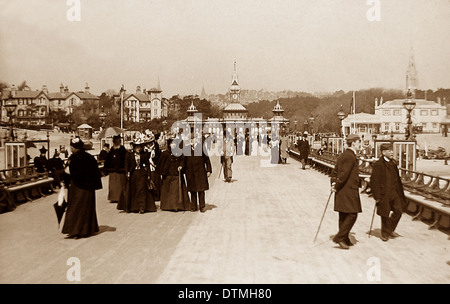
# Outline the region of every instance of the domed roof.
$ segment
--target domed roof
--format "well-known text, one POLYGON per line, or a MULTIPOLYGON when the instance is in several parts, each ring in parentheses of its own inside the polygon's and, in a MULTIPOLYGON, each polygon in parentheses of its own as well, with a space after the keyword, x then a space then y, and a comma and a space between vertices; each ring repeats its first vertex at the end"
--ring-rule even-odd
POLYGON ((242 104, 238 103, 231 103, 225 107, 223 111, 247 111, 247 110, 242 104))

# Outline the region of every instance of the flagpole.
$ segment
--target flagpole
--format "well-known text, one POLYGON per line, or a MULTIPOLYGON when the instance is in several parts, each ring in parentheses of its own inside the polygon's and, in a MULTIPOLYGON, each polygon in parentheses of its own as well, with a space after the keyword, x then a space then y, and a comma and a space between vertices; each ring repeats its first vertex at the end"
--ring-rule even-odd
POLYGON ((125 89, 124 90, 124 86, 122 83, 122 86, 120 90, 121 97, 120 114, 120 127, 122 131, 123 129, 123 100, 125 89))
POLYGON ((355 91, 353 91, 353 118, 354 120, 353 133, 356 134, 356 106, 355 95, 355 91))

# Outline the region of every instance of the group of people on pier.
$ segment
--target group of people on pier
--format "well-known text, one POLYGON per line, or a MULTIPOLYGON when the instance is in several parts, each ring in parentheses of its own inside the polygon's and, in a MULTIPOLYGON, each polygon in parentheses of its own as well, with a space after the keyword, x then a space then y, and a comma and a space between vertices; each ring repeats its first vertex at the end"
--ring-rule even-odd
MULTIPOLYGON (((108 176, 108 201, 117 204, 117 209, 130 213, 136 213, 157 212, 157 207, 155 202, 159 201, 161 211, 206 211, 205 193, 209 188, 208 178, 212 172, 211 160, 203 147, 203 141, 198 139, 192 139, 188 145, 174 135, 170 135, 165 138, 157 139, 151 131, 147 130, 132 141, 130 151, 124 147, 120 134, 114 137, 112 146, 107 153, 103 153, 103 173, 108 176), (192 153, 185 153, 187 148, 192 153)), ((69 202, 62 232, 72 237, 84 237, 92 235, 99 231, 95 210, 95 191, 102 188, 101 178, 102 174, 95 158, 83 149, 83 143, 78 137, 70 141, 72 155, 69 157, 65 175, 65 185, 68 190, 68 198, 69 202)))
MULTIPOLYGON (((107 152, 103 153, 104 163, 102 170, 108 175, 108 201, 117 204, 117 209, 130 213, 157 212, 156 202, 160 201, 160 209, 166 211, 206 211, 205 193, 209 188, 208 180, 213 170, 204 138, 193 136, 189 142, 174 134, 158 139, 154 134, 147 130, 131 142, 132 149, 127 150, 123 145, 121 136, 114 136, 112 146, 107 152)), ((72 237, 87 237, 99 231, 95 208, 95 191, 102 188, 101 174, 96 158, 85 151, 82 140, 77 137, 70 141, 72 154, 69 158, 62 178, 64 187, 68 189, 68 204, 65 221, 62 232, 72 237)), ((359 136, 352 134, 346 137, 347 148, 338 158, 331 176, 331 191, 335 193, 335 201, 334 210, 339 213, 338 231, 333 240, 340 248, 347 249, 354 244, 350 239, 349 234, 356 221, 358 213, 362 212, 359 194, 360 181, 357 156, 361 141, 359 136)), ((386 241, 399 235, 394 232, 400 219, 406 203, 401 180, 393 156, 393 144, 382 144, 381 149, 382 156, 373 165, 370 184, 375 202, 377 213, 381 218, 381 240, 386 241)), ((224 131, 224 137, 219 141, 222 152, 221 159, 225 182, 231 182, 233 156, 236 148, 234 137, 224 131)), ((310 149, 305 132, 302 139, 297 141, 297 148, 302 159, 302 169, 305 169, 305 163, 310 149)), ((272 138, 272 148, 277 147, 274 154, 280 157, 281 143, 289 141, 284 134, 278 138, 272 138)))

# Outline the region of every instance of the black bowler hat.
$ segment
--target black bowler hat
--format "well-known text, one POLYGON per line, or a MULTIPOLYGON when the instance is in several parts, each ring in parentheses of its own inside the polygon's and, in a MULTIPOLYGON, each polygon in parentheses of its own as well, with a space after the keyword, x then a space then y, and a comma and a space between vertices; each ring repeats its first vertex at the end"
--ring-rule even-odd
POLYGON ((118 139, 121 140, 121 136, 119 135, 114 135, 113 137, 113 141, 118 139))
POLYGON ((381 151, 388 150, 393 150, 393 146, 392 144, 384 143, 386 144, 382 144, 380 145, 380 149, 381 151))
POLYGON ((47 150, 43 145, 42 148, 39 150, 41 154, 45 154, 47 151, 47 150))

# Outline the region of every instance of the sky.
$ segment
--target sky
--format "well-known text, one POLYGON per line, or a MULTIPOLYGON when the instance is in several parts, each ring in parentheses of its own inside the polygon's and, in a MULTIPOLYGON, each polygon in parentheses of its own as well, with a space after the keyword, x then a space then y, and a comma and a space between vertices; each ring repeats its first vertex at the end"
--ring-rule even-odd
POLYGON ((288 90, 309 92, 342 90, 347 91, 377 87, 405 89, 405 75, 412 49, 417 69, 419 89, 450 88, 450 0, 220 0, 79 0, 79 21, 69 21, 68 11, 73 12, 72 0, 0 0, 0 81, 18 85, 25 79, 32 89, 41 89, 44 84, 52 91, 58 91, 61 83, 68 86, 71 91, 83 90, 87 82, 93 94, 99 94, 109 89, 119 90, 123 83, 128 92, 134 92, 137 86, 148 89, 156 86, 159 79, 163 95, 168 98, 176 94, 200 94, 203 85, 207 94, 226 93, 230 86, 235 60, 241 89, 275 91, 288 90), (370 21, 371 17, 379 6, 379 19, 370 21))

